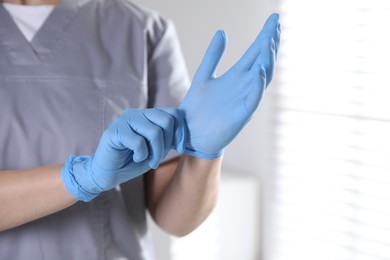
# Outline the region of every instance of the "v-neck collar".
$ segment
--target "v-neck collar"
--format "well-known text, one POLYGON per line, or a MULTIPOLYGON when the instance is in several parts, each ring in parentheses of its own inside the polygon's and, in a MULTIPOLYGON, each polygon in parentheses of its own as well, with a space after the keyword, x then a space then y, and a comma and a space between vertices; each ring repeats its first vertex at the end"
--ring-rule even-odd
POLYGON ((42 62, 50 53, 59 42, 64 32, 78 10, 81 3, 77 0, 61 0, 57 6, 53 10, 42 26, 35 35, 31 42, 28 42, 15 23, 12 18, 2 5, 0 5, 0 47, 1 47, 11 63, 21 65, 37 64, 42 62))

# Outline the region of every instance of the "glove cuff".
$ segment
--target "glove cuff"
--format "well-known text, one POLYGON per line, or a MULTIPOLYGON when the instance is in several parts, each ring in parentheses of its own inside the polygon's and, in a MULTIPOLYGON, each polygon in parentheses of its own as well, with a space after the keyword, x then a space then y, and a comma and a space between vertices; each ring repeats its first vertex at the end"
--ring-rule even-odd
POLYGON ((184 152, 182 153, 197 157, 200 157, 208 160, 212 160, 218 158, 222 156, 224 152, 224 150, 222 150, 219 152, 215 154, 208 154, 201 152, 193 150, 189 148, 185 148, 184 152))
POLYGON ((172 148, 176 150, 178 153, 182 153, 197 157, 199 157, 210 160, 218 158, 222 155, 224 151, 222 150, 217 153, 213 154, 209 154, 194 150, 191 146, 188 139, 190 135, 189 134, 188 125, 187 127, 187 122, 186 122, 183 110, 179 110, 180 116, 181 117, 176 118, 175 123, 175 133, 173 146, 172 148))
POLYGON ((181 109, 175 110, 176 113, 172 113, 172 112, 165 108, 158 108, 163 111, 170 113, 175 118, 174 133, 173 143, 171 148, 175 150, 179 153, 182 153, 197 157, 199 157, 210 160, 218 158, 223 154, 223 150, 220 151, 214 154, 209 154, 194 150, 192 148, 188 139, 190 135, 185 117, 184 111, 181 109))
POLYGON ((65 187, 72 196, 81 201, 89 202, 100 194, 100 192, 91 192, 84 189, 81 183, 86 177, 90 175, 89 171, 91 163, 91 156, 79 156, 77 157, 73 156, 69 156, 61 171, 61 177, 63 181, 65 187))
MULTIPOLYGON (((175 150, 179 153, 183 153, 185 150, 185 145, 187 140, 188 132, 183 111, 178 109, 179 110, 175 110, 176 114, 170 114, 175 117, 174 118, 174 133, 173 142, 171 148, 175 150)), ((160 109, 166 112, 170 112, 165 109, 160 109)))

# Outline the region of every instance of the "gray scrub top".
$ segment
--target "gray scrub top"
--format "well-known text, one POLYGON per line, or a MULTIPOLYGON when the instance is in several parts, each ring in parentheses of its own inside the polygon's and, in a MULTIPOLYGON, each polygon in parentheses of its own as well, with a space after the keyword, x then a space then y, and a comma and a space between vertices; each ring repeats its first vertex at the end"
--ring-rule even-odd
MULTIPOLYGON (((152 11, 141 8, 126 0, 63 0, 55 8, 31 42, 26 40, 2 5, 0 9, 0 170, 20 169, 65 162, 69 154, 88 155, 93 154, 103 131, 123 110, 130 107, 135 108, 177 106, 186 93, 189 81, 173 24, 152 11)), ((152 259, 146 228, 143 180, 142 176, 122 185, 118 188, 102 194, 90 203, 79 202, 64 210, 46 217, 0 233, 0 259, 94 259, 152 259)))

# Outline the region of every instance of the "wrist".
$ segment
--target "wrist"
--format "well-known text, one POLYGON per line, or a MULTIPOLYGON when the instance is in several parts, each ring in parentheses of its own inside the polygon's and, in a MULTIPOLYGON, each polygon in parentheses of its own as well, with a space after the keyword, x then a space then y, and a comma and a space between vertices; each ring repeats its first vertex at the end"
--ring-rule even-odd
POLYGON ((194 148, 191 142, 191 135, 194 135, 189 128, 186 119, 185 109, 178 109, 178 116, 175 117, 175 130, 173 143, 172 148, 176 150, 179 153, 183 153, 188 155, 205 159, 212 160, 218 158, 222 156, 224 151, 223 149, 219 151, 215 152, 203 152, 199 150, 194 148))
POLYGON ((223 155, 224 151, 225 150, 218 151, 220 152, 212 153, 206 153, 194 150, 194 149, 187 147, 186 146, 183 153, 186 154, 193 156, 198 157, 209 160, 213 160, 219 158, 223 155))
POLYGON ((61 171, 61 177, 64 185, 70 194, 78 200, 86 202, 89 202, 100 194, 103 190, 98 186, 96 184, 91 177, 92 177, 92 169, 91 171, 92 157, 90 156, 79 156, 77 157, 73 156, 69 156, 61 171))
POLYGON ((221 171, 222 163, 223 159, 223 155, 215 159, 206 159, 202 157, 192 156, 193 155, 183 154, 181 162, 181 166, 182 170, 194 178, 194 180, 199 178, 205 180, 211 180, 215 178, 220 175, 221 171))

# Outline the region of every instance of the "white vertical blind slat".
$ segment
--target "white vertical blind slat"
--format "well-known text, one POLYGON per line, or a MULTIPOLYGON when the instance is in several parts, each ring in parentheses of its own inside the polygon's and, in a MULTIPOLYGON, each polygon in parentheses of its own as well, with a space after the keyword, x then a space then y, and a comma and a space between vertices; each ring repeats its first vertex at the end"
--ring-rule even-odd
POLYGON ((270 175, 273 180, 267 208, 269 230, 264 239, 270 247, 265 249, 265 260, 317 259, 346 260, 390 260, 390 64, 390 35, 388 28, 390 24, 390 0, 335 0, 321 1, 299 0, 292 1, 282 0, 280 13, 283 31, 276 83, 272 92, 274 116, 272 122, 274 142, 271 148, 274 166, 270 175))

